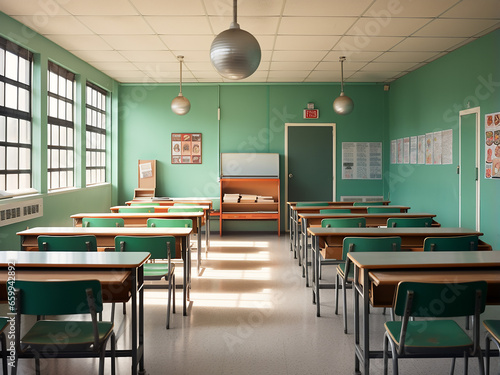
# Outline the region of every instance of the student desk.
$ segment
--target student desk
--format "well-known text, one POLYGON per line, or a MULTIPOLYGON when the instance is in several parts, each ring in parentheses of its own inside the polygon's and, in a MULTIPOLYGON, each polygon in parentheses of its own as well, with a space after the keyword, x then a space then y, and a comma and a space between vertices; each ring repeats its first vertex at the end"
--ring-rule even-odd
POLYGON ((93 218, 123 218, 125 226, 139 226, 146 227, 148 218, 173 219, 188 219, 192 220, 193 233, 198 233, 197 240, 197 253, 198 257, 197 262, 197 266, 198 274, 200 274, 201 262, 201 232, 202 218, 204 217, 204 213, 198 212, 172 212, 170 213, 166 212, 144 213, 113 213, 82 213, 71 215, 75 227, 82 227, 82 219, 86 217, 93 218))
MULTIPOLYGON (((308 267, 309 267, 308 244, 308 235, 307 228, 315 226, 320 227, 322 219, 331 218, 347 218, 364 217, 366 220, 366 227, 373 227, 386 226, 387 220, 389 218, 410 218, 431 217, 433 218, 437 215, 428 213, 395 213, 349 214, 348 213, 338 214, 303 213, 299 211, 298 218, 301 223, 300 228, 301 233, 299 234, 302 238, 302 245, 299 250, 299 257, 302 261, 302 274, 306 279, 306 286, 309 286, 308 267)), ((432 226, 439 227, 439 223, 434 220, 433 219, 432 226)))
MULTIPOLYGON (((145 374, 144 361, 144 307, 143 284, 143 265, 151 255, 145 252, 124 253, 98 252, 35 252, 13 251, 0 251, 0 288, 3 292, 0 296, 0 301, 7 302, 6 292, 7 272, 9 266, 15 266, 15 278, 19 280, 69 280, 96 279, 100 281, 103 289, 103 299, 107 302, 122 302, 132 298, 131 341, 131 349, 116 350, 116 357, 132 357, 132 374, 138 374, 138 364, 140 374, 145 374)), ((108 350, 107 355, 111 355, 108 350)))
POLYGON ((370 300, 374 301, 374 306, 392 306, 395 287, 401 281, 451 282, 449 283, 464 282, 474 280, 484 280, 488 282, 487 304, 500 304, 500 251, 479 251, 475 252, 461 251, 459 252, 405 252, 349 253, 348 257, 354 267, 354 306, 355 366, 355 373, 360 374, 360 364, 365 375, 369 375, 369 358, 382 358, 382 351, 371 351, 369 345, 369 310, 370 300), (362 300, 363 321, 360 330, 360 296, 362 300))
MULTIPOLYGON (((299 228, 301 221, 298 215, 308 213, 319 213, 323 209, 349 209, 351 214, 366 214, 368 207, 374 207, 372 206, 364 206, 342 205, 314 206, 304 206, 288 205, 291 212, 291 216, 290 239, 291 249, 294 253, 294 257, 297 258, 297 253, 299 257, 299 266, 303 265, 300 256, 300 248, 301 244, 299 239, 300 233, 300 228, 299 228)), ((375 206, 377 207, 395 209, 393 208, 399 209, 401 213, 407 212, 410 207, 408 206, 390 206, 384 205, 382 206, 375 206)))
MULTIPOLYGON (((320 257, 319 252, 324 249, 323 254, 326 259, 338 259, 339 263, 343 261, 341 258, 343 239, 346 237, 381 237, 400 236, 402 241, 401 250, 407 250, 422 251, 424 239, 428 237, 441 237, 471 235, 482 236, 483 233, 473 230, 465 228, 432 227, 412 228, 332 228, 310 227, 307 230, 311 237, 312 260, 313 266, 312 278, 313 298, 316 302, 317 308, 317 316, 320 316, 320 308, 319 289, 330 289, 335 286, 332 284, 320 284, 318 271, 319 269, 320 257), (338 256, 330 257, 330 251, 338 256)), ((491 246, 479 240, 478 250, 491 250, 491 246)))
POLYGON ((189 242, 189 237, 193 228, 173 228, 121 227, 36 227, 16 233, 21 237, 21 250, 38 250, 38 245, 37 238, 41 235, 57 235, 61 236, 65 235, 69 236, 74 235, 95 235, 97 240, 97 247, 114 248, 114 240, 116 236, 174 236, 176 240, 176 246, 179 251, 184 262, 183 283, 183 315, 187 315, 187 302, 189 299, 189 294, 191 278, 190 272, 191 264, 191 256, 189 242))

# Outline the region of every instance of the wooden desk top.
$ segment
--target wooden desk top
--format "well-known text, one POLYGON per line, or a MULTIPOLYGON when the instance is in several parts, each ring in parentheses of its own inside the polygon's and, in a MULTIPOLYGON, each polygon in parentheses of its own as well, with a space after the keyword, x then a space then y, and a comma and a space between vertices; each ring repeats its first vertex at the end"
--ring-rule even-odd
MULTIPOLYGON (((355 201, 330 201, 329 200, 328 205, 334 205, 332 206, 341 205, 350 206, 354 205, 355 201)), ((299 202, 289 201, 286 203, 290 206, 294 206, 298 203, 306 202, 309 203, 320 202, 324 202, 322 201, 303 201, 299 202)), ((382 201, 384 206, 390 204, 390 201, 382 201)), ((365 202, 368 203, 370 202, 365 202)))
POLYGON ((165 212, 143 213, 127 213, 109 212, 107 213, 80 213, 72 215, 71 214, 71 218, 76 219, 82 219, 87 217, 92 218, 191 218, 204 217, 204 212, 165 212))
POLYGON ((458 251, 454 252, 357 252, 348 253, 348 256, 357 267, 362 268, 367 268, 372 270, 391 269, 397 269, 442 268, 473 267, 477 268, 500 267, 500 251, 458 251))
POLYGON ((298 217, 307 219, 316 218, 342 218, 361 217, 386 218, 390 217, 401 218, 406 218, 429 217, 436 217, 436 214, 426 213, 403 213, 398 213, 337 213, 339 214, 333 213, 298 213, 298 217))
POLYGON ((369 207, 374 207, 384 209, 400 209, 407 210, 411 208, 410 206, 393 205, 367 206, 340 205, 336 205, 334 206, 330 205, 322 206, 301 206, 297 207, 292 205, 289 209, 300 212, 301 211, 318 211, 324 209, 340 209, 361 210, 366 209, 369 207))
MULTIPOLYGON (((118 213, 119 208, 141 207, 147 207, 154 208, 155 212, 162 212, 160 213, 168 212, 168 208, 172 208, 175 206, 168 206, 164 205, 156 206, 149 206, 145 204, 146 205, 136 206, 127 206, 129 205, 123 206, 124 205, 110 207, 110 211, 114 213, 114 212, 118 213)), ((206 205, 192 205, 188 207, 191 208, 199 208, 203 209, 204 212, 210 211, 210 206, 206 205)), ((177 207, 176 205, 175 208, 182 208, 182 206, 177 207)))
MULTIPOLYGON (((37 269, 20 269, 16 271, 16 280, 35 281, 62 281, 85 280, 99 280, 103 285, 108 284, 123 284, 129 277, 132 271, 128 270, 116 270, 112 272, 108 270, 72 270, 62 269, 55 272, 52 268, 50 271, 37 269)), ((8 279, 8 275, 7 272, 0 272, 0 285, 5 285, 8 279)))
POLYGON ((108 236, 117 236, 121 235, 126 236, 143 236, 147 235, 152 236, 162 236, 169 235, 179 237, 185 237, 192 233, 192 228, 171 228, 149 227, 37 227, 17 232, 17 235, 27 236, 40 235, 85 235, 108 236))
POLYGON ((136 268, 140 266, 149 259, 150 254, 146 252, 127 252, 123 253, 119 252, 42 252, 36 251, 32 252, 22 251, 0 251, 0 267, 7 267, 13 264, 16 268, 16 273, 19 268, 48 268, 46 267, 60 268, 136 268))
POLYGON ((429 227, 407 228, 400 227, 388 228, 331 228, 311 227, 307 229, 310 235, 324 237, 332 236, 359 237, 382 236, 421 236, 425 235, 434 236, 448 236, 473 235, 482 236, 483 233, 471 229, 455 227, 429 227))
POLYGON ((153 197, 151 198, 138 198, 125 202, 126 205, 130 205, 134 203, 138 203, 142 204, 151 202, 152 203, 159 203, 160 205, 171 206, 177 203, 193 204, 208 205, 211 209, 213 204, 212 200, 217 199, 218 201, 221 197, 207 198, 198 198, 194 197, 178 198, 169 198, 153 197))

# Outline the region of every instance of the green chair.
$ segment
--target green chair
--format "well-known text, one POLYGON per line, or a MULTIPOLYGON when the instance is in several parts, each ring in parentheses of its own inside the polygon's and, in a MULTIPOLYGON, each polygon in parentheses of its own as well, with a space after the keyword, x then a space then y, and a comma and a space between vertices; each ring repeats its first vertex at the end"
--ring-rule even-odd
POLYGON ((188 206, 199 205, 201 204, 195 203, 174 203, 173 206, 188 206))
POLYGON ((322 219, 321 224, 322 227, 327 228, 331 227, 333 228, 337 227, 338 228, 345 228, 362 227, 366 227, 366 219, 363 217, 355 217, 353 218, 328 218, 322 219))
POLYGON ((485 371, 486 375, 490 375, 490 342, 494 343, 500 352, 500 320, 483 320, 483 324, 486 330, 485 341, 485 371))
POLYGON ((4 317, 0 317, 0 341, 2 348, 2 367, 3 375, 8 375, 7 364, 7 350, 6 337, 5 330, 9 325, 9 319, 4 317))
POLYGON ((432 225, 432 218, 430 217, 420 217, 416 218, 388 218, 387 222, 387 226, 388 228, 395 227, 431 227, 432 225))
MULTIPOLYGON (((115 236, 115 247, 116 251, 125 252, 149 252, 151 255, 150 260, 167 260, 167 264, 163 262, 147 263, 143 265, 144 280, 159 280, 164 279, 167 283, 168 295, 166 328, 169 329, 170 325, 170 312, 175 313, 175 265, 170 261, 175 255, 176 250, 175 241, 175 237, 171 236, 115 236)), ((165 288, 165 285, 148 285, 144 287, 157 288, 165 288)), ((114 305, 113 303, 112 316, 114 316, 114 305)))
POLYGON ((424 239, 423 250, 426 251, 476 251, 478 248, 478 236, 474 235, 467 236, 438 237, 428 237, 424 239))
POLYGON ((38 245, 38 249, 41 251, 97 251, 97 243, 95 235, 85 235, 63 236, 56 236, 42 235, 37 237, 38 245))
POLYGON ((167 219, 149 218, 147 221, 147 227, 166 227, 187 228, 192 228, 192 220, 190 219, 167 219))
POLYGON ((131 206, 160 206, 160 203, 146 202, 134 202, 129 205, 131 206))
POLYGON ((403 358, 453 358, 452 367, 452 374, 456 357, 465 357, 465 371, 467 375, 468 357, 478 357, 480 373, 484 375, 484 367, 481 348, 479 343, 480 335, 479 327, 480 315, 485 309, 487 289, 487 284, 484 280, 457 284, 443 283, 400 282, 396 290, 393 308, 395 315, 400 316, 403 320, 386 322, 383 347, 384 375, 388 372, 388 349, 392 352, 393 374, 398 375, 398 359, 403 358), (473 315, 472 339, 460 326, 451 318, 473 315))
POLYGON ((168 208, 168 212, 203 212, 203 208, 199 207, 189 207, 185 206, 187 207, 170 207, 168 208))
POLYGON ((372 213, 399 213, 401 212, 400 208, 396 208, 389 206, 385 206, 381 207, 367 207, 367 213, 371 214, 372 213))
POLYGON ((329 205, 328 202, 297 202, 296 205, 296 207, 315 206, 327 206, 329 205))
POLYGON ((355 202, 354 201, 353 206, 379 206, 384 205, 384 202, 382 201, 372 201, 368 202, 355 202))
POLYGON ((135 206, 121 207, 118 209, 118 213, 151 213, 155 212, 154 206, 149 205, 144 207, 135 206))
POLYGON ((82 218, 82 227, 124 227, 124 219, 122 218, 88 218, 84 217, 86 218, 82 218))
POLYGON ((345 237, 343 241, 342 256, 343 263, 338 264, 337 268, 335 294, 335 314, 338 314, 338 301, 339 303, 338 292, 339 294, 340 280, 342 284, 343 302, 344 333, 347 333, 347 297, 346 292, 347 284, 353 282, 354 278, 354 267, 352 267, 350 260, 347 256, 348 252, 376 252, 399 251, 401 250, 401 237, 345 237))
POLYGON ((16 314, 15 321, 15 353, 12 374, 16 375, 19 356, 26 353, 31 353, 35 356, 36 375, 40 374, 40 358, 69 357, 94 357, 99 354, 99 374, 103 375, 106 347, 109 340, 111 341, 111 373, 115 375, 115 336, 112 322, 97 321, 97 313, 102 311, 103 307, 101 285, 98 280, 60 281, 21 281, 17 280, 14 285, 16 314), (22 315, 39 315, 43 316, 66 315, 74 315, 77 314, 89 314, 92 320, 39 320, 22 336, 21 327, 27 326, 22 320, 22 315))
POLYGON ((349 209, 337 209, 331 208, 333 209, 322 209, 318 212, 321 214, 338 214, 351 213, 351 210, 349 209))

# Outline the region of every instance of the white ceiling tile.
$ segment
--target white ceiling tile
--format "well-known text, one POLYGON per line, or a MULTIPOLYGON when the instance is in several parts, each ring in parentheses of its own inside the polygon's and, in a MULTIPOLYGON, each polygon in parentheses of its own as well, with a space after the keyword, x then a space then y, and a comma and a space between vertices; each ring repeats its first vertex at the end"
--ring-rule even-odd
POLYGON ((436 56, 436 52, 426 52, 422 51, 420 52, 386 52, 382 54, 373 61, 378 62, 416 62, 414 63, 426 61, 432 57, 436 56))
POLYGON ((347 35, 357 35, 380 36, 406 36, 412 34, 432 20, 429 18, 399 18, 393 17, 389 20, 385 21, 379 18, 363 17, 359 19, 347 33, 347 35))
POLYGON ((315 61, 313 62, 321 61, 326 55, 326 51, 274 51, 272 56, 274 61, 315 61))
POLYGON ((78 16, 77 18, 91 30, 97 34, 110 35, 148 34, 152 34, 154 33, 152 29, 144 20, 142 16, 78 16))
POLYGON ((397 44, 405 39, 401 37, 378 37, 356 36, 343 36, 339 41, 334 48, 336 50, 344 51, 343 55, 347 57, 352 55, 358 52, 367 51, 384 51, 389 50, 397 44))
POLYGON ((365 65, 361 70, 365 72, 385 72, 404 71, 408 71, 417 64, 412 62, 408 63, 395 63, 397 62, 392 63, 386 62, 388 63, 382 63, 372 62, 365 65))
POLYGON ((4 0, 0 0, 0 8, 2 12, 11 16, 16 15, 36 15, 35 17, 39 19, 39 22, 47 22, 50 17, 60 15, 65 15, 70 14, 63 9, 60 5, 54 2, 51 2, 51 7, 47 8, 43 2, 39 0, 24 0, 20 1, 4 0))
MULTIPOLYGON (((244 16, 277 16, 281 14, 281 10, 283 6, 284 0, 252 0, 248 1, 239 1, 237 10, 238 22, 239 24, 239 17, 244 16)), ((233 16, 233 0, 204 0, 204 4, 207 10, 208 15, 212 16, 231 17, 233 16)))
MULTIPOLYGON (((336 71, 336 70, 340 71, 341 67, 341 65, 339 61, 321 61, 314 70, 321 71, 336 71)), ((344 71, 347 72, 353 72, 358 70, 364 67, 368 63, 364 62, 360 62, 344 61, 344 71)))
POLYGON ((288 62, 272 62, 270 68, 272 70, 281 70, 285 71, 292 70, 313 70, 317 64, 317 63, 313 61, 307 62, 299 62, 290 61, 288 62))
MULTIPOLYGON (((246 31, 254 35, 258 35, 275 34, 277 30, 279 22, 279 17, 249 17, 246 16, 242 17, 238 17, 237 21, 241 29, 246 31)), ((229 29, 232 22, 232 17, 209 17, 209 21, 215 34, 218 34, 225 30, 229 29)))
POLYGON ((177 60, 174 53, 170 51, 160 50, 130 50, 128 51, 118 51, 126 58, 132 62, 176 62, 177 60))
POLYGON ((272 51, 270 50, 261 50, 261 61, 271 61, 272 51))
POLYGON ((27 16, 20 16, 16 17, 17 20, 41 34, 74 34, 81 35, 90 34, 94 33, 76 18, 70 15, 64 16, 54 16, 47 18, 46 22, 39 22, 39 17, 27 16))
POLYGON ((187 52, 189 53, 185 53, 185 51, 179 50, 175 50, 171 51, 173 52, 175 56, 180 55, 184 55, 186 61, 206 62, 210 62, 210 54, 208 50, 192 51, 187 52))
POLYGON ((185 17, 181 16, 170 17, 160 16, 146 16, 145 19, 151 26, 157 34, 187 35, 198 35, 211 34, 212 31, 206 16, 200 16, 196 17, 194 16, 185 17))
POLYGON ((137 67, 137 69, 150 72, 161 71, 166 71, 170 70, 175 72, 176 70, 178 75, 179 73, 180 66, 179 62, 137 62, 133 64, 137 67))
POLYGON ((46 35, 47 38, 51 40, 57 44, 70 51, 95 50, 112 50, 112 47, 103 40, 100 36, 94 35, 77 35, 59 34, 57 35, 46 35))
POLYGON ((278 32, 281 35, 343 35, 354 23, 357 19, 353 17, 284 17, 281 21, 278 32))
POLYGON ((136 10, 128 0, 88 0, 80 1, 62 0, 58 0, 61 5, 65 10, 74 15, 134 15, 139 13, 136 10))
MULTIPOLYGON (((307 82, 338 82, 341 80, 341 76, 340 71, 329 71, 323 70, 325 71, 315 71, 311 72, 305 80, 307 82)), ((335 93, 332 92, 332 98, 334 98, 335 93)))
POLYGON ((480 0, 478 3, 478 0, 462 0, 441 16, 444 18, 483 18, 487 19, 496 18, 500 18, 500 2, 497 0, 480 0))
POLYGON ((339 50, 335 49, 328 53, 324 59, 326 61, 339 61, 340 56, 345 56, 346 58, 346 64, 349 62, 368 62, 373 60, 382 54, 384 52, 377 51, 373 52, 369 51, 349 51, 349 56, 346 55, 346 51, 342 50, 339 50))
POLYGON ((492 26, 498 22, 498 20, 492 20, 472 19, 468 20, 458 19, 436 19, 428 24, 420 30, 414 34, 414 36, 435 37, 465 37, 476 34, 492 26))
POLYGON ((124 36, 108 35, 104 35, 102 38, 110 45, 117 50, 163 50, 167 49, 159 37, 155 35, 134 35, 124 36))
POLYGON ((85 50, 83 51, 73 51, 72 53, 78 57, 88 62, 126 62, 128 59, 117 51, 111 50, 85 50))
POLYGON ((349 80, 353 82, 381 82, 392 79, 396 75, 401 73, 399 71, 387 72, 371 71, 369 72, 363 71, 361 72, 357 72, 350 76, 349 80))
POLYGON ((348 16, 357 16, 365 11, 369 7, 373 0, 358 0, 354 1, 336 0, 330 0, 326 1, 322 0, 287 0, 283 14, 286 16, 335 16, 339 17, 348 16))
POLYGON ((396 1, 392 0, 376 0, 372 6, 367 11, 363 16, 379 17, 382 19, 389 19, 392 17, 436 17, 447 10, 459 1, 457 0, 420 0, 416 1, 412 0, 400 0, 396 1))
POLYGON ((338 41, 340 38, 337 36, 285 36, 279 35, 276 39, 275 50, 280 50, 303 51, 312 50, 316 51, 320 50, 327 51, 331 49, 338 41))
POLYGON ((452 48, 466 39, 462 38, 440 38, 418 37, 409 37, 390 50, 393 51, 433 51, 437 52, 444 51, 448 51, 454 49, 452 48))
POLYGON ((184 16, 188 15, 193 16, 205 15, 203 4, 201 0, 170 0, 166 1, 162 0, 130 0, 140 13, 144 15, 169 16, 184 16))
POLYGON ((210 35, 199 35, 195 36, 191 35, 160 35, 160 37, 168 48, 172 50, 183 50, 187 51, 198 50, 209 50, 214 38, 210 35))
POLYGON ((129 62, 100 62, 96 61, 91 64, 100 70, 105 71, 130 71, 136 69, 136 67, 133 63, 129 62))
POLYGON ((185 60, 185 64, 186 68, 194 72, 195 71, 199 72, 203 71, 207 71, 214 70, 213 65, 209 62, 190 62, 185 60))

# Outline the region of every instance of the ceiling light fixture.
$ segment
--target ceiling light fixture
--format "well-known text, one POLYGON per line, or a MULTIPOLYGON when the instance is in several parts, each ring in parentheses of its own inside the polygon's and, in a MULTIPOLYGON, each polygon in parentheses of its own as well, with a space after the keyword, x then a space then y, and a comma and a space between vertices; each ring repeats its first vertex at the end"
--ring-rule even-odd
POLYGON ((184 56, 177 56, 178 61, 179 59, 180 65, 180 91, 178 96, 173 99, 171 104, 171 108, 174 113, 178 115, 184 115, 188 113, 190 109, 191 105, 189 101, 186 97, 183 96, 182 91, 182 67, 184 56))
POLYGON ((261 58, 261 51, 259 43, 253 35, 246 31, 241 29, 237 21, 237 0, 233 0, 233 21, 228 29, 222 32, 216 37, 212 43, 210 51, 210 58, 213 65, 218 72, 225 78, 234 80, 238 80, 246 78, 253 74, 259 66, 261 58))
POLYGON ((352 99, 344 94, 344 90, 343 88, 344 84, 343 73, 343 63, 347 58, 344 56, 340 56, 339 60, 341 64, 341 91, 340 96, 335 99, 333 103, 333 108, 336 113, 342 115, 346 115, 351 113, 354 107, 354 104, 352 99))

